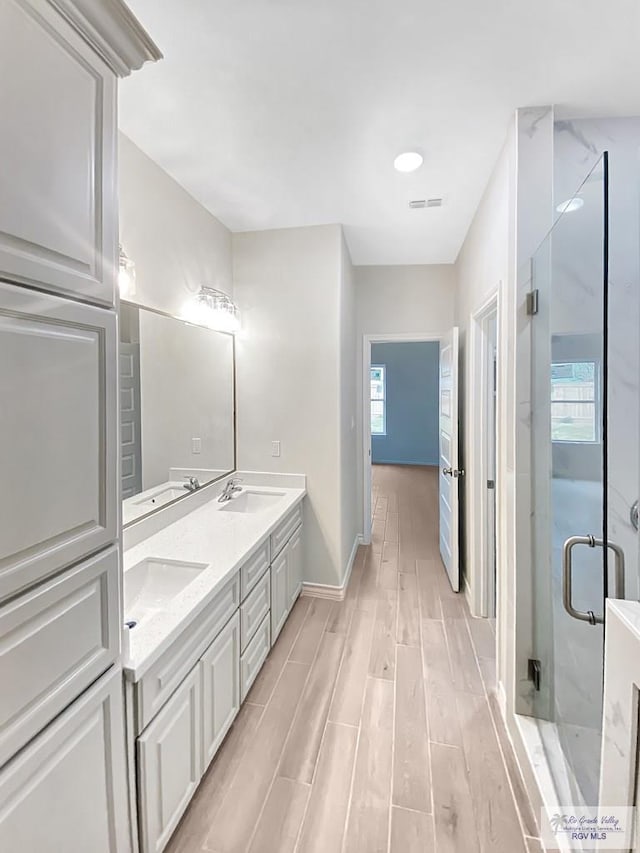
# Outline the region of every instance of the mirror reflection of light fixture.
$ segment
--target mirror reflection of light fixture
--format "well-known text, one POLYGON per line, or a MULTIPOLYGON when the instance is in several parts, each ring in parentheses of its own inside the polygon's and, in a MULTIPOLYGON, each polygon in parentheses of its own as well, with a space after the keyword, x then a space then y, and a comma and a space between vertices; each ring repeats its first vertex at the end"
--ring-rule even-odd
POLYGON ((196 323, 201 324, 220 331, 235 332, 240 329, 240 320, 239 309, 225 292, 206 286, 202 286, 195 298, 195 302, 189 311, 189 319, 196 323))
POLYGON ((556 211, 561 214, 574 212, 582 208, 584 204, 584 200, 579 197, 573 197, 573 198, 563 202, 556 207, 556 211))
POLYGON ((118 279, 119 289, 121 297, 130 297, 134 295, 136 290, 136 281, 135 264, 127 255, 123 248, 122 244, 119 244, 119 268, 118 279))

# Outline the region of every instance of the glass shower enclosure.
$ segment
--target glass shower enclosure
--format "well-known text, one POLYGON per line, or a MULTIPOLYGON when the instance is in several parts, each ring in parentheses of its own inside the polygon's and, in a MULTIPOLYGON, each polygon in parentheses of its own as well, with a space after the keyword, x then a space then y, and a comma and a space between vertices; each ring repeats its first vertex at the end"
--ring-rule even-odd
POLYGON ((604 154, 571 199, 560 204, 558 220, 532 259, 532 278, 537 297, 537 312, 532 321, 532 424, 533 626, 534 639, 533 706, 559 802, 590 805, 598 803, 604 656, 604 617, 606 596, 624 597, 621 552, 607 544, 607 318, 608 258, 608 154, 604 154))

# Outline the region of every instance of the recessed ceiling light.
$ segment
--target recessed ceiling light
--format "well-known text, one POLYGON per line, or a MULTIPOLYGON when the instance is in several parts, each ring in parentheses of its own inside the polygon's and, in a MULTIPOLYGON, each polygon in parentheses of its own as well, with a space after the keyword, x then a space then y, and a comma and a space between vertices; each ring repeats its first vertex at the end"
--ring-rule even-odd
POLYGON ((582 208, 584 204, 584 199, 577 197, 571 199, 563 202, 556 207, 557 212, 561 213, 568 213, 573 212, 582 208))
POLYGON ((406 173, 415 171, 422 165, 423 161, 422 155, 416 152, 405 152, 397 156, 394 161, 394 166, 397 171, 406 173))

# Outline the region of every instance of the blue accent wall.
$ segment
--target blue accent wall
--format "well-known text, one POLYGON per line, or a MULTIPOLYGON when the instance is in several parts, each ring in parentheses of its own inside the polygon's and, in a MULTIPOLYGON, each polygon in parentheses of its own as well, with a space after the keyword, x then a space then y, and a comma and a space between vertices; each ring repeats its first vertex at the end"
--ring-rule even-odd
POLYGON ((439 465, 439 426, 438 421, 439 341, 417 342, 373 343, 371 349, 371 363, 386 365, 386 436, 372 436, 372 459, 373 463, 432 465, 439 465))

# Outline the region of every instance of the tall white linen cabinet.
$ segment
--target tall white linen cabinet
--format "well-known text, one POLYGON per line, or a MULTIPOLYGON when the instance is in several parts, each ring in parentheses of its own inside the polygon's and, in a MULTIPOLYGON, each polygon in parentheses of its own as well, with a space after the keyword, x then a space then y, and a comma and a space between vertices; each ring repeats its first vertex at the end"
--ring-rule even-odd
POLYGON ((116 175, 117 79, 162 56, 121 0, 0 0, 0 850, 24 853, 128 853, 131 849, 126 781, 120 641, 122 617, 117 399, 118 395, 116 290, 118 259, 118 228, 116 175))

